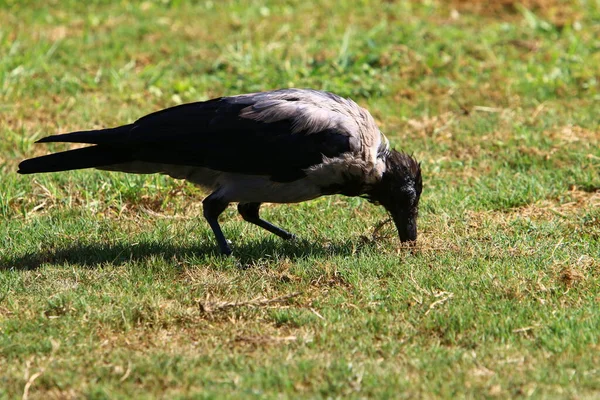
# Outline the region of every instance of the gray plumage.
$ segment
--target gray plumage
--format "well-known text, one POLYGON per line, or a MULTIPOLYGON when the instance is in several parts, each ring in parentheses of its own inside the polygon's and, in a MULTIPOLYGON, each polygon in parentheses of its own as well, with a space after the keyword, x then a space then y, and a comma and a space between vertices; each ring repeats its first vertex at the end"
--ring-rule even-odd
POLYGON ((419 164, 409 156, 391 149, 386 138, 379 130, 370 114, 351 100, 326 92, 304 89, 284 89, 272 91, 219 98, 203 102, 186 104, 150 114, 131 124, 109 129, 76 132, 46 137, 38 142, 66 142, 94 144, 94 146, 62 152, 23 161, 19 166, 19 173, 50 172, 94 167, 98 169, 134 173, 160 173, 187 180, 212 191, 204 201, 204 214, 216 236, 221 252, 229 254, 231 250, 221 231, 217 218, 230 202, 239 202, 238 208, 243 218, 287 239, 293 235, 261 219, 258 214, 261 202, 294 203, 313 199, 323 195, 336 194, 365 197, 372 202, 382 204, 392 215, 402 241, 415 240, 417 211, 422 185, 419 164))

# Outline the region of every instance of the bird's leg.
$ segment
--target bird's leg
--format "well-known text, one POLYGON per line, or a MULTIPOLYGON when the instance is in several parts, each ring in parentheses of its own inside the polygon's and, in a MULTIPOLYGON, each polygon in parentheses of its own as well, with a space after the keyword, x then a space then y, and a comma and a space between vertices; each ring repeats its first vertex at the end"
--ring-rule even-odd
POLYGON ((203 213, 213 232, 222 254, 226 255, 230 255, 232 251, 226 240, 218 222, 219 215, 225 210, 229 203, 211 194, 203 200, 203 213))
POLYGON ((294 235, 264 220, 259 217, 259 210, 261 203, 239 203, 238 206, 238 210, 243 219, 247 221, 265 229, 286 240, 291 239, 295 237, 294 235))

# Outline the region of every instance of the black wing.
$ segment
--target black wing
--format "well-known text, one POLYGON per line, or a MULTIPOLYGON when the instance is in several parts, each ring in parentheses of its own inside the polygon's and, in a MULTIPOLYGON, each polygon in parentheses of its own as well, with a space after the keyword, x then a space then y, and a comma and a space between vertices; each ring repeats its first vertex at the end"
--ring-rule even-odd
POLYGON ((51 136, 40 141, 54 141, 92 143, 104 148, 128 152, 131 161, 137 160, 152 163, 199 166, 232 173, 267 175, 278 181, 289 181, 304 176, 303 170, 321 162, 324 156, 333 157, 351 151, 355 137, 355 123, 347 116, 324 106, 327 101, 336 101, 317 92, 309 91, 291 90, 268 92, 215 99, 204 102, 186 104, 170 108, 145 116, 132 124, 117 128, 98 131, 75 132, 70 134, 51 136))

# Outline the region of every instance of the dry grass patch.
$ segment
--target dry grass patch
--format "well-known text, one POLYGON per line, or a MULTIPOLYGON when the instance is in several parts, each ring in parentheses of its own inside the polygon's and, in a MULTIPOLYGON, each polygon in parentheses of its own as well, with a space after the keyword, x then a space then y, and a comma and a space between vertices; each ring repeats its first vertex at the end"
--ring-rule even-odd
POLYGON ((211 295, 207 294, 206 298, 197 302, 202 313, 209 315, 213 315, 217 313, 225 312, 232 309, 243 308, 278 308, 285 307, 291 299, 297 297, 302 293, 298 292, 295 292, 270 298, 262 296, 247 300, 226 301, 213 299, 211 295))
POLYGON ((568 287, 572 287, 585 279, 585 275, 581 272, 572 266, 567 266, 562 269, 560 273, 560 281, 568 287))
POLYGON ((569 7, 570 2, 565 0, 453 0, 448 4, 454 7, 457 11, 470 13, 474 13, 485 16, 489 16, 507 19, 519 14, 523 8, 530 10, 541 15, 545 18, 550 19, 555 24, 562 27, 566 21, 574 20, 580 16, 578 12, 569 7))
POLYGON ((588 278, 597 275, 600 271, 600 262, 599 260, 588 255, 582 255, 574 262, 566 262, 560 263, 555 266, 556 274, 560 282, 568 288, 570 288, 584 284, 588 278))
POLYGON ((558 215, 567 218, 572 215, 576 215, 593 209, 600 206, 600 191, 594 191, 590 192, 572 188, 574 189, 566 193, 562 199, 550 199, 542 200, 532 204, 510 210, 507 214, 517 217, 524 217, 534 219, 549 219, 554 216, 558 215))
POLYGON ((576 125, 568 125, 560 127, 545 132, 546 136, 554 141, 558 142, 562 146, 575 144, 579 147, 591 148, 596 149, 600 143, 600 131, 587 129, 576 125))
POLYGON ((447 129, 455 123, 456 119, 456 114, 453 112, 447 112, 442 114, 434 116, 428 116, 417 119, 411 119, 407 120, 407 124, 410 128, 411 134, 416 134, 423 138, 434 137, 439 142, 443 142, 452 138, 452 133, 447 129))
POLYGON ((559 198, 541 200, 531 204, 506 210, 467 211, 469 222, 472 226, 479 226, 484 221, 491 221, 505 225, 517 219, 524 218, 528 218, 534 220, 549 220, 558 216, 565 218, 575 215, 579 215, 600 206, 600 191, 585 191, 574 188, 559 198))

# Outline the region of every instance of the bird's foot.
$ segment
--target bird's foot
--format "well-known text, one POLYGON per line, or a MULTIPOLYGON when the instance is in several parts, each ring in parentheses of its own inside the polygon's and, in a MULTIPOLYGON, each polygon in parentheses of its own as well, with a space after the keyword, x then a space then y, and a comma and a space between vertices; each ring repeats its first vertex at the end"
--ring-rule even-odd
POLYGON ((219 243, 219 246, 221 254, 225 256, 229 256, 233 253, 231 248, 229 244, 231 243, 228 240, 222 243, 219 243))
POLYGON ((279 236, 284 240, 295 241, 299 240, 298 236, 297 236, 294 234, 288 232, 284 232, 286 233, 279 236))

